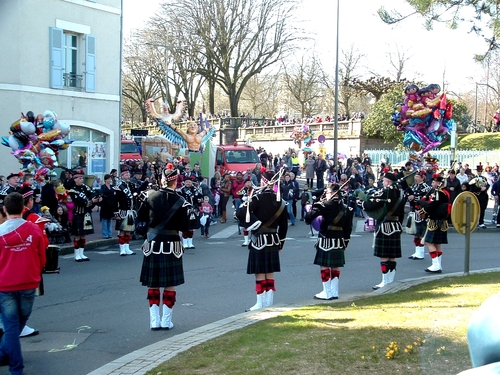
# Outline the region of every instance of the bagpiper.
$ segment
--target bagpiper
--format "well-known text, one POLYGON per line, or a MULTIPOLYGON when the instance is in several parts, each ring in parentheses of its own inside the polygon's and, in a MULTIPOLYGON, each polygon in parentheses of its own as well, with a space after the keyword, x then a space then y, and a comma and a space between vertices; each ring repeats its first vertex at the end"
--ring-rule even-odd
POLYGON ((248 246, 249 252, 247 267, 247 274, 254 274, 256 284, 255 288, 257 296, 256 304, 246 311, 251 311, 270 306, 274 303, 275 284, 274 273, 280 271, 280 263, 279 254, 285 243, 288 226, 286 204, 280 197, 278 185, 278 194, 273 191, 274 184, 279 183, 282 172, 274 175, 270 173, 261 179, 262 188, 238 209, 236 215, 240 221, 251 222, 252 217, 262 223, 258 228, 252 231, 251 241, 248 246))
POLYGON ((140 278, 142 285, 148 287, 147 297, 149 301, 150 321, 150 329, 155 330, 173 328, 172 317, 173 308, 176 301, 176 286, 184 284, 184 277, 182 257, 185 250, 178 233, 187 231, 189 227, 188 211, 191 207, 175 190, 177 182, 178 170, 174 169, 172 164, 167 164, 166 168, 161 173, 160 190, 150 190, 146 193, 146 198, 141 204, 139 210, 139 222, 148 222, 147 238, 142 247, 144 255, 140 278), (162 315, 160 319, 160 288, 164 288, 162 295, 162 315))
POLYGON ((93 197, 92 189, 88 186, 84 184, 84 170, 76 170, 73 175, 74 185, 68 192, 74 204, 72 228, 71 231, 74 236, 74 247, 75 261, 80 262, 85 261, 89 261, 88 257, 84 255, 84 251, 86 243, 85 235, 94 234, 94 229, 92 217, 92 210, 94 206, 102 200, 103 198, 93 197))
POLYGON ((136 213, 134 210, 134 199, 135 185, 131 183, 131 178, 129 166, 123 166, 121 169, 121 178, 114 187, 116 191, 118 207, 118 211, 116 214, 116 224, 115 229, 119 231, 118 241, 120 249, 120 256, 135 255, 135 252, 130 250, 130 244, 131 234, 135 229, 135 223, 136 213))
POLYGON ((427 226, 426 219, 419 216, 417 212, 421 208, 417 202, 431 192, 432 188, 425 182, 427 176, 425 171, 421 170, 416 173, 414 177, 414 184, 406 190, 407 199, 409 202, 411 212, 414 212, 412 220, 415 220, 416 232, 414 235, 415 252, 408 258, 412 260, 424 260, 425 246, 423 240, 427 226))
POLYGON ((191 205, 189 216, 190 222, 189 229, 182 232, 183 244, 186 249, 195 249, 193 242, 194 230, 200 228, 199 206, 203 200, 203 196, 200 189, 197 187, 193 186, 193 180, 190 178, 184 180, 184 186, 179 190, 179 194, 191 205))
POLYGON ((383 175, 382 181, 383 187, 375 192, 369 200, 365 201, 357 200, 356 202, 364 211, 373 212, 377 210, 382 210, 386 212, 376 222, 374 248, 374 255, 380 259, 380 266, 382 274, 382 282, 372 287, 374 290, 381 288, 394 281, 397 263, 396 259, 402 257, 401 244, 402 223, 404 215, 404 208, 405 202, 403 192, 400 191, 396 176, 392 172, 388 172, 383 175))
POLYGON ((443 189, 443 182, 444 178, 439 174, 434 174, 432 180, 432 192, 427 195, 425 200, 420 200, 419 203, 422 208, 418 212, 421 217, 427 218, 427 228, 424 241, 428 248, 430 256, 433 264, 424 271, 437 274, 442 272, 442 245, 448 243, 447 237, 448 223, 448 219, 450 212, 450 197, 448 192, 443 189))
POLYGON ((314 263, 320 266, 320 274, 323 286, 323 290, 314 296, 314 298, 324 300, 338 299, 339 295, 339 286, 340 268, 345 265, 344 251, 346 250, 349 243, 352 230, 353 208, 346 205, 343 201, 341 194, 341 187, 336 183, 327 184, 325 191, 325 197, 319 201, 314 203, 305 216, 305 221, 309 226, 315 218, 322 218, 319 228, 317 243, 315 244, 316 252, 314 263))

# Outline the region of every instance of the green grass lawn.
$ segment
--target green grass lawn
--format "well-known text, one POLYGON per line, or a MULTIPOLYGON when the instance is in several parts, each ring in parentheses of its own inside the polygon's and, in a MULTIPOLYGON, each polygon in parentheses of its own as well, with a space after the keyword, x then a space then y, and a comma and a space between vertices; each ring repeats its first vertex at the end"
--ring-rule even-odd
POLYGON ((474 310, 491 295, 498 293, 500 286, 500 273, 493 272, 457 277, 449 277, 414 286, 396 293, 371 296, 353 301, 322 304, 297 309, 216 338, 182 353, 147 373, 147 375, 186 374, 340 374, 379 374, 383 375, 402 374, 456 374, 471 367, 466 337, 469 319, 474 310))

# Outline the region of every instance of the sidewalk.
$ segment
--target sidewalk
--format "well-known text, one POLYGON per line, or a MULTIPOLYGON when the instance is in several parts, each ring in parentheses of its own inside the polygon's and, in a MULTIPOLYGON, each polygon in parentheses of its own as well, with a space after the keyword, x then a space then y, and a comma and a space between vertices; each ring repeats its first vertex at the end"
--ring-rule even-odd
MULTIPOLYGON (((113 238, 109 239, 102 239, 102 224, 100 220, 99 213, 95 208, 92 212, 92 216, 94 228, 94 234, 88 235, 86 237, 87 242, 85 248, 86 250, 109 245, 118 244, 116 235, 116 231, 114 230, 115 222, 116 221, 112 221, 112 229, 113 238)), ((74 246, 72 242, 59 245, 61 249, 60 251, 60 255, 65 255, 73 253, 74 249, 74 246)), ((74 236, 69 236, 73 239, 74 236)))
MULTIPOLYGON (((245 312, 192 330, 155 343, 117 359, 88 374, 89 375, 120 375, 143 374, 180 353, 200 344, 234 330, 242 328, 263 320, 272 318, 289 311, 302 307, 297 305, 276 305, 271 308, 262 309, 255 312, 245 312)), ((381 294, 397 292, 422 283, 451 276, 463 276, 462 272, 429 276, 428 274, 423 277, 396 281, 390 285, 374 292, 352 295, 344 295, 341 300, 320 302, 316 300, 314 304, 346 302, 369 296, 374 293, 381 294)), ((470 274, 499 271, 500 267, 478 271, 472 271, 470 274)))

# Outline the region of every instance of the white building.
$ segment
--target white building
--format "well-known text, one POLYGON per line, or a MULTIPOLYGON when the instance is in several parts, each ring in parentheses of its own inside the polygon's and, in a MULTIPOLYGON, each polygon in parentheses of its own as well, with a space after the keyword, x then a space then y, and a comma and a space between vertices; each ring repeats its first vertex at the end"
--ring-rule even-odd
MULTIPOLYGON (((2 121, 0 136, 9 136, 9 126, 20 118, 21 112, 33 111, 35 116, 49 109, 56 112, 60 121, 71 126, 70 138, 76 140, 69 148, 59 152, 58 159, 61 166, 72 168, 84 165, 87 174, 100 176, 119 166, 121 53, 121 0, 7 0, 0 3, 0 48, 2 55, 0 62, 0 112, 2 121)), ((11 153, 11 148, 0 145, 0 174, 4 175, 19 170, 23 167, 11 153)))

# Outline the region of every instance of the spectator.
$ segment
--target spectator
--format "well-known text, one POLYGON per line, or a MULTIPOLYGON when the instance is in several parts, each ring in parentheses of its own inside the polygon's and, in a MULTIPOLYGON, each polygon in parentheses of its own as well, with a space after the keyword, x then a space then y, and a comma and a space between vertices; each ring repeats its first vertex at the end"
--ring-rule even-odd
POLYGON ((242 204, 242 196, 241 191, 243 188, 245 183, 243 179, 243 176, 241 172, 236 173, 236 179, 232 182, 231 189, 231 195, 233 196, 234 208, 234 219, 237 220, 236 215, 235 217, 236 212, 241 204, 242 204))
POLYGON ((460 168, 459 173, 460 174, 456 175, 457 179, 459 180, 461 184, 466 183, 468 183, 469 179, 468 175, 466 173, 465 175, 465 170, 462 166, 462 168, 460 168))
POLYGON ((306 181, 307 185, 312 187, 313 185, 314 176, 315 168, 315 161, 312 154, 309 154, 305 162, 305 167, 306 181))
POLYGON ((230 178, 230 174, 226 173, 221 183, 220 191, 221 191, 220 209, 222 217, 221 222, 221 223, 225 223, 227 219, 226 210, 227 203, 231 195, 231 191, 232 185, 230 178))
POLYGON ((23 374, 24 365, 19 338, 19 334, 27 322, 31 314, 37 288, 40 283, 42 271, 46 262, 45 241, 39 227, 35 224, 21 218, 24 207, 24 200, 22 195, 18 193, 12 193, 5 198, 4 205, 8 220, 0 225, 1 246, 0 257, 0 291, 2 295, 0 302, 1 317, 3 322, 4 332, 0 345, 0 358, 4 359, 8 358, 9 370, 12 374, 23 374), (6 251, 7 245, 11 251, 6 251))
POLYGON ((326 161, 323 158, 322 154, 318 154, 318 157, 315 163, 315 170, 317 181, 317 189, 323 189, 324 187, 324 173, 327 169, 326 161))
POLYGON ((100 204, 101 207, 100 212, 100 216, 102 224, 102 238, 107 239, 112 238, 112 220, 118 210, 118 206, 117 202, 116 191, 111 185, 112 181, 112 177, 109 173, 104 176, 104 183, 101 187, 103 201, 100 204))

